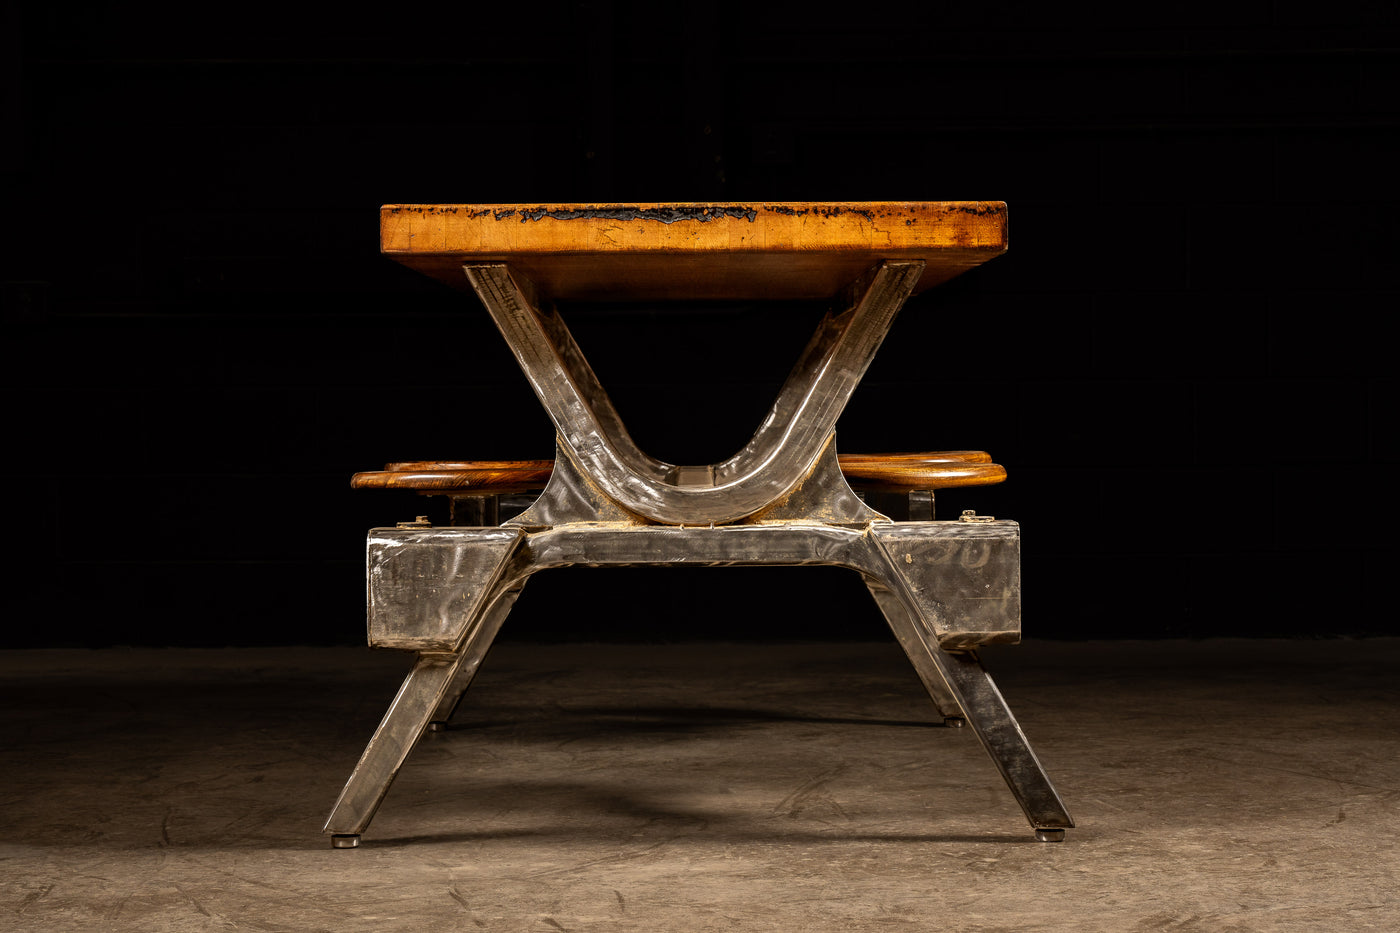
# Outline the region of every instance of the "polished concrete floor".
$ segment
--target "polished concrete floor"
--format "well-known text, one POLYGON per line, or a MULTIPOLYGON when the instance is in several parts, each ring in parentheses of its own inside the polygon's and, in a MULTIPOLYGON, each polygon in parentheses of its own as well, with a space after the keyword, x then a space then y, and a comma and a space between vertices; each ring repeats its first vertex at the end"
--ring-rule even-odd
POLYGON ((0 654, 0 931, 770 930, 1397 931, 1400 916, 1400 639, 1306 642, 1027 643, 983 655, 1078 823, 1062 844, 1038 843, 971 730, 943 728, 894 643, 833 645, 497 646, 450 732, 425 736, 357 850, 332 850, 320 825, 407 666, 407 656, 361 649, 31 651, 0 654))

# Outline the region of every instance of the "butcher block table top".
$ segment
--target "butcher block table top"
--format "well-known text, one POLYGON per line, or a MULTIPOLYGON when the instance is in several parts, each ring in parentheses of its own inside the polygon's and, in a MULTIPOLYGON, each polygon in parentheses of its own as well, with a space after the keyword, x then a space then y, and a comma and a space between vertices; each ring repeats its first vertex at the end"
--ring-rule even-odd
POLYGON ((654 300, 811 299, 834 296, 882 260, 922 260, 927 265, 915 291, 934 286, 1003 253, 1007 248, 1006 204, 999 201, 940 201, 936 202, 822 202, 492 205, 488 204, 392 204, 380 208, 381 251, 389 257, 458 288, 469 288, 462 265, 502 262, 530 281, 544 297, 571 300, 654 300))

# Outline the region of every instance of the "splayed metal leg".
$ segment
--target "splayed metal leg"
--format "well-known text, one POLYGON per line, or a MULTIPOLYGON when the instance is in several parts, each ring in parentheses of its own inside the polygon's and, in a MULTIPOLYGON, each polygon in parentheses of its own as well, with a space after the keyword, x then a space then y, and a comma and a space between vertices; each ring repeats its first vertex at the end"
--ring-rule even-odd
POLYGON ((967 712, 967 721, 994 762, 1041 841, 1061 841, 1065 830, 1074 826, 1072 819, 1000 692, 973 651, 949 652, 934 648, 929 652, 967 712))
POLYGON ((965 723, 962 708, 952 693, 947 687, 937 665, 928 659, 924 651, 911 649, 905 640, 914 637, 915 625, 904 605, 890 589, 873 579, 866 577, 867 586, 914 666, 930 698, 947 726, 958 729, 965 723))
POLYGON ((445 629, 436 610, 425 610, 421 592, 434 594, 429 605, 478 605, 482 614, 466 622, 464 641, 457 651, 423 652, 353 774, 325 829, 339 836, 364 831, 402 763, 427 724, 450 715, 488 651, 521 589, 532 574, 556 567, 690 565, 842 566, 860 572, 946 723, 965 722, 977 734, 1041 841, 1060 839, 1073 822, 1006 703, 971 646, 1019 638, 1019 531, 1011 521, 973 524, 951 522, 824 525, 781 522, 696 528, 586 524, 487 535, 480 529, 378 529, 371 534, 372 629, 412 645, 445 629))
POLYGON ((332 835, 332 847, 345 848, 358 846, 359 836, 368 827, 397 774, 436 713, 460 700, 461 692, 449 700, 450 690, 459 685, 463 693, 495 638, 523 586, 523 582, 503 588, 498 596, 490 602, 478 625, 472 627, 465 643, 457 653, 421 653, 351 774, 323 829, 332 835))
POLYGON ((434 712, 428 727, 430 731, 445 731, 452 717, 479 670, 505 619, 513 607, 523 587, 523 583, 506 591, 492 606, 485 616, 478 632, 473 635, 464 651, 464 656, 450 685, 434 712))
MULTIPOLYGON (((868 585, 894 633, 938 708, 947 716, 960 712, 1000 771, 1040 841, 1061 841, 1073 821, 1006 702, 973 650, 942 647, 934 621, 938 612, 953 613, 952 601, 934 602, 919 575, 924 574, 947 587, 948 568, 926 561, 927 554, 945 555, 947 541, 932 549, 920 537, 918 527, 902 526, 885 535, 877 558, 865 572, 868 585)), ((1004 587, 1006 601, 1019 604, 1019 550, 1007 555, 991 538, 987 547, 969 553, 974 559, 959 558, 955 564, 981 572, 1001 560, 1016 567, 1015 583, 1004 587)), ((988 593, 997 589, 988 582, 988 593)))
MULTIPOLYGON (((461 655, 420 655, 367 746, 335 805, 323 829, 335 837, 357 836, 367 828, 402 765, 418 741, 453 677, 462 659, 461 655)), ((333 839, 335 847, 346 847, 333 839)))

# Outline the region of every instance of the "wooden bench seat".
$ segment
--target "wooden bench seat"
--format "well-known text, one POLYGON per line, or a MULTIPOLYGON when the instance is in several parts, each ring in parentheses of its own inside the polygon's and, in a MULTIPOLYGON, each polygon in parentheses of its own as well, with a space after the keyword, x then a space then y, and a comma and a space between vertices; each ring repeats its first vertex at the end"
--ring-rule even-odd
POLYGON ((522 461, 423 461, 387 463, 384 470, 358 473, 352 477, 351 487, 358 489, 376 488, 409 489, 429 494, 482 495, 504 495, 543 489, 553 471, 554 460, 526 460, 522 461))
MULTIPOLYGON (((545 487, 554 469, 554 460, 523 460, 515 461, 401 461, 386 464, 383 470, 357 473, 351 479, 351 488, 412 490, 426 496, 447 496, 451 502, 452 524, 497 524, 501 517, 496 503, 502 498, 537 492, 545 487)), ((1007 472, 984 451, 940 451, 907 453, 844 454, 837 456, 843 475, 852 488, 871 499, 871 504, 897 518, 930 520, 934 517, 933 494, 934 490, 995 484, 1005 481, 1007 472)))
MULTIPOLYGON (((553 470, 554 460, 526 460, 522 461, 406 461, 386 464, 384 470, 358 473, 352 477, 351 486, 358 489, 379 488, 415 490, 427 494, 482 495, 502 495, 543 489, 553 470)), ((989 485, 1005 481, 1006 470, 993 462, 987 453, 980 451, 944 451, 934 452, 882 454, 843 454, 838 457, 842 472, 852 487, 858 490, 895 491, 989 485)))

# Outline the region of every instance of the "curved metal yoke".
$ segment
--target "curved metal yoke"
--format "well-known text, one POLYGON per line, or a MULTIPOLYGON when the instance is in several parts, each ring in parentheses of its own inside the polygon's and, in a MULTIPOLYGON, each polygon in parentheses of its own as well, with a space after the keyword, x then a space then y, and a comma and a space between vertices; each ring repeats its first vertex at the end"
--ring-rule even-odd
MULTIPOLYGON (((571 483, 571 489, 542 496, 540 510, 567 497, 583 507, 551 515, 522 516, 522 522, 554 523, 559 520, 604 520, 632 516, 660 524, 730 524, 779 507, 815 468, 829 445, 837 420, 923 270, 924 261, 883 261, 848 289, 843 310, 826 315, 798 360, 768 413, 748 443, 728 460, 707 466, 682 466, 659 461, 638 449, 556 309, 541 307, 530 282, 501 263, 464 265, 470 283, 498 326, 558 432, 559 455, 550 486, 571 483), (590 499, 600 511, 592 515, 580 499, 590 499), (594 486, 601 497, 586 495, 594 486)), ((820 515, 823 520, 856 521, 873 514, 858 508, 848 515, 820 515)), ((838 470, 824 470, 823 485, 845 487, 838 470)))

